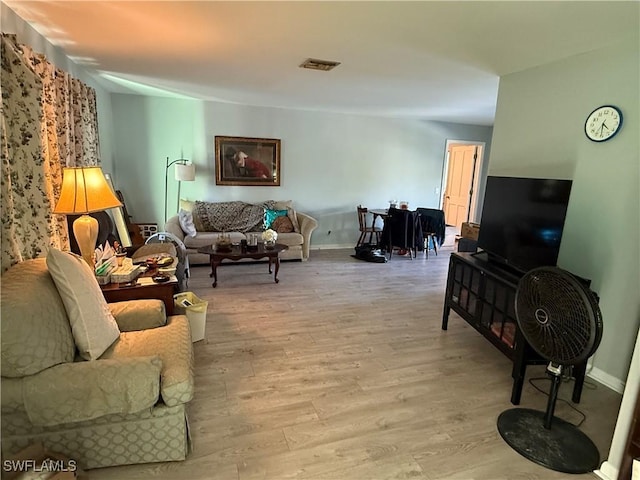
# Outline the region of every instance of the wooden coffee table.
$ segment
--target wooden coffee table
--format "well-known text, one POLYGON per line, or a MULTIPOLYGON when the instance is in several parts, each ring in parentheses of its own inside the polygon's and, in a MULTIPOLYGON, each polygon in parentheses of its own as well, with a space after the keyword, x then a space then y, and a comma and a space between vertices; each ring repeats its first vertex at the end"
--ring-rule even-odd
POLYGON ((281 244, 276 244, 271 248, 265 248, 263 243, 259 243, 257 246, 252 248, 248 247, 246 249, 238 245, 233 245, 230 250, 218 250, 211 246, 202 247, 197 250, 200 253, 209 255, 212 270, 210 275, 214 280, 212 285, 215 289, 217 285, 217 268, 221 263, 225 259, 236 261, 243 259, 255 259, 268 258, 268 268, 269 274, 274 273, 274 279, 275 283, 279 283, 278 275, 280 264, 279 253, 288 249, 288 246, 281 244), (275 264, 275 271, 272 273, 272 264, 275 264))

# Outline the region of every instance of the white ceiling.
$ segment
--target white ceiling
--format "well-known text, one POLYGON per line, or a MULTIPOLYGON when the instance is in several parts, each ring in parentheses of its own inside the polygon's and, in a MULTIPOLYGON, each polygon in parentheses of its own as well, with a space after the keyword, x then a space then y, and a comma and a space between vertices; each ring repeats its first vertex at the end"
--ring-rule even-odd
POLYGON ((95 70, 110 92, 161 94, 168 92, 203 99, 252 105, 414 118, 486 125, 492 125, 500 76, 613 44, 639 31, 639 2, 602 1, 592 2, 561 1, 468 1, 351 2, 137 1, 24 1, 8 0, 4 2, 52 43, 59 46, 78 63, 95 70), (343 63, 330 73, 297 68, 307 57, 338 61, 343 63))

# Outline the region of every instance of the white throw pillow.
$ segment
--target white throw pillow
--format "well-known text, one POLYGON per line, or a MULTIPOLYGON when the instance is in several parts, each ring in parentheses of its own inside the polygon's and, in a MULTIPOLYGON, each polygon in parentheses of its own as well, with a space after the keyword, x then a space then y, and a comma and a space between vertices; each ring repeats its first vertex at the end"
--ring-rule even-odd
POLYGON ((194 224, 192 212, 180 209, 179 214, 179 222, 182 229, 188 236, 195 237, 196 235, 196 229, 194 224))
POLYGON ((108 347, 112 345, 119 337, 120 333, 118 327, 99 286, 92 270, 82 257, 69 252, 64 252, 51 248, 47 256, 46 261, 49 272, 52 277, 66 309, 75 343, 82 358, 86 360, 94 360, 100 357, 108 347))

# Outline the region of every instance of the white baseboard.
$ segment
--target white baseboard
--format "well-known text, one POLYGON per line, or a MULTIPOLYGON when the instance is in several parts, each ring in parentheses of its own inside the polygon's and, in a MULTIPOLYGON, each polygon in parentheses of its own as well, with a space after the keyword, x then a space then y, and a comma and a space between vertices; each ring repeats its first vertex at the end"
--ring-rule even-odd
POLYGON ((613 467, 607 460, 601 466, 599 470, 595 470, 594 473, 599 477, 604 480, 616 480, 619 472, 617 468, 613 467))
POLYGON ((355 245, 351 244, 324 244, 322 245, 314 245, 309 249, 312 250, 318 250, 337 249, 344 249, 348 248, 353 249, 355 245))
POLYGON ((593 367, 587 374, 587 376, 603 384, 618 393, 623 394, 625 385, 625 382, 595 367, 593 367))

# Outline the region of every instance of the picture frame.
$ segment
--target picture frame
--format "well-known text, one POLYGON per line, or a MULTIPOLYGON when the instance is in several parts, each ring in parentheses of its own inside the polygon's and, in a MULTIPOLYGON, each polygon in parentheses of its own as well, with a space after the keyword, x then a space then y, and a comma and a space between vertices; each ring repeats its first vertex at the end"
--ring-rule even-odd
POLYGON ((216 185, 245 186, 280 186, 280 176, 281 162, 280 158, 281 146, 281 139, 215 136, 215 159, 216 185))

